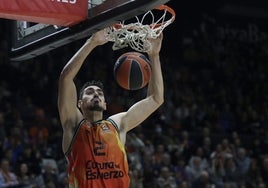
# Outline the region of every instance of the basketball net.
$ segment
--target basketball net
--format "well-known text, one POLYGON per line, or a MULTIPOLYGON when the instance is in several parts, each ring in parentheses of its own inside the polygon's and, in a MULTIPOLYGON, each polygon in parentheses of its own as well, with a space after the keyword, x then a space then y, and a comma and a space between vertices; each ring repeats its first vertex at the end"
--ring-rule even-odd
POLYGON ((175 11, 171 8, 165 5, 161 5, 153 10, 148 11, 143 15, 141 17, 135 16, 136 22, 135 21, 131 23, 126 23, 126 21, 123 21, 112 26, 106 29, 107 33, 107 39, 112 42, 114 42, 112 49, 115 50, 121 49, 126 47, 130 47, 135 50, 141 52, 146 52, 151 49, 151 45, 148 39, 154 39, 158 37, 167 26, 171 24, 175 19, 175 15, 176 17, 175 11), (160 13, 160 17, 158 19, 157 17, 160 13))

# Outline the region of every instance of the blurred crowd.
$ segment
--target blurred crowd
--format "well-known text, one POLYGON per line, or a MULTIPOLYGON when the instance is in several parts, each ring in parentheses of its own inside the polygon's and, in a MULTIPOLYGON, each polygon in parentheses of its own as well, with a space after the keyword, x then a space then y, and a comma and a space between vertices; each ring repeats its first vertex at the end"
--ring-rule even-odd
MULTIPOLYGON (((203 29, 206 23, 201 22, 194 28, 190 28, 177 38, 179 46, 173 47, 164 45, 163 53, 161 57, 165 87, 165 104, 138 127, 130 132, 127 137, 126 146, 128 156, 132 188, 264 188, 268 186, 268 81, 268 44, 266 40, 255 42, 219 36, 215 30, 203 29)), ((62 131, 57 112, 57 80, 61 70, 69 59, 81 45, 84 41, 77 41, 25 62, 10 62, 8 56, 10 45, 9 27, 3 27, 7 22, 1 19, 0 42, 0 158, 0 187, 47 188, 66 188, 66 162, 61 147, 61 137, 62 131)), ((127 91, 118 87, 113 78, 113 63, 120 52, 112 52, 110 44, 95 49, 84 65, 76 80, 77 88, 85 81, 89 79, 98 79, 104 82, 108 104, 107 116, 126 109, 136 101, 144 97, 146 93, 146 88, 138 91, 127 91)), ((169 40, 167 36, 163 39, 169 40)))

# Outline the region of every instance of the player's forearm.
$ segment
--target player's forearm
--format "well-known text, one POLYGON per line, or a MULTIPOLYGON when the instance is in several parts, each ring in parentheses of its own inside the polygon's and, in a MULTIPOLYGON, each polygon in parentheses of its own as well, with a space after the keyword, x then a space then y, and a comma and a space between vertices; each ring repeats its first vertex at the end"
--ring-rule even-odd
POLYGON ((164 100, 164 90, 162 74, 160 60, 159 54, 155 54, 157 55, 150 55, 149 58, 151 63, 152 73, 150 81, 148 87, 148 91, 147 95, 149 96, 152 95, 154 99, 157 103, 162 104, 164 100))
POLYGON ((69 61, 63 69, 61 73, 61 77, 65 78, 74 79, 75 75, 76 76, 80 69, 83 63, 87 57, 91 52, 97 45, 96 43, 92 42, 91 38, 89 38, 85 43, 76 53, 69 61))

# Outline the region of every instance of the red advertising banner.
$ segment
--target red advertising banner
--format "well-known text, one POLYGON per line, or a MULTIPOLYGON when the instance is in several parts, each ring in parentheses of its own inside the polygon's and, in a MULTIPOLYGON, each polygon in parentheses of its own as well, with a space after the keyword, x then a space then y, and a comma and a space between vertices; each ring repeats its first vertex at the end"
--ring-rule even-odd
POLYGON ((88 4, 87 0, 1 0, 0 5, 0 18, 10 19, 15 20, 47 24, 61 26, 68 26, 73 25, 82 21, 86 19, 88 15, 88 4))

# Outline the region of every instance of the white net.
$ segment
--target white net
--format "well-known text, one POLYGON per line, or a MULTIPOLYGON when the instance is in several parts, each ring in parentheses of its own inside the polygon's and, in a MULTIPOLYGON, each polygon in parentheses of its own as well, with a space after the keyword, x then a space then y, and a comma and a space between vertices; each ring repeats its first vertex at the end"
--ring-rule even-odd
POLYGON ((164 29, 166 27, 172 23, 175 19, 175 13, 169 11, 174 11, 168 7, 169 9, 166 8, 168 6, 161 5, 165 8, 162 9, 156 9, 148 11, 141 17, 135 16, 136 22, 128 23, 124 21, 107 28, 107 34, 108 40, 114 42, 113 46, 113 50, 121 49, 129 46, 136 51, 145 52, 151 49, 151 45, 150 44, 149 39, 158 37, 164 29), (162 13, 160 17, 156 18, 160 10, 162 13))

